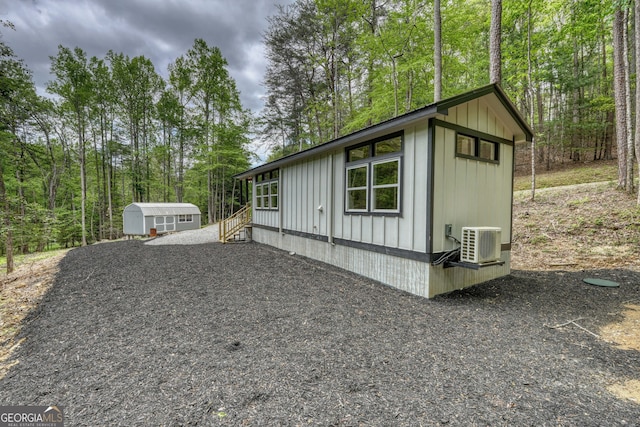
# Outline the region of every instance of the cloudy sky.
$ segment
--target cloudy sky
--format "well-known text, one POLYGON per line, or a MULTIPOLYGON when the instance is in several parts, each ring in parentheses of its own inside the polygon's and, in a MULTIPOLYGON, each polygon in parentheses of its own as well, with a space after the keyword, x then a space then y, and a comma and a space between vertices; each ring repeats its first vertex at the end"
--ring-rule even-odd
POLYGON ((211 46, 218 46, 229 63, 229 72, 236 81, 244 107, 257 112, 262 106, 263 89, 261 83, 266 63, 261 37, 268 25, 267 18, 277 12, 276 4, 288 4, 293 0, 0 0, 0 19, 12 22, 16 31, 1 27, 3 39, 26 64, 33 74, 39 93, 43 94, 47 82, 51 80, 49 57, 57 55, 58 45, 82 48, 88 55, 103 58, 109 50, 131 56, 144 56, 150 59, 160 75, 167 78, 167 66, 191 47, 196 38, 202 38, 211 46))

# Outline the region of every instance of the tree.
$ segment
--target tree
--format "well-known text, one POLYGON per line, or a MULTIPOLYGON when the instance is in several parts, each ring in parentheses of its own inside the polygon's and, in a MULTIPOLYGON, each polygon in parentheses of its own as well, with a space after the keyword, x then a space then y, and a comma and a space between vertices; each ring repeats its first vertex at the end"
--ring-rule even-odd
MULTIPOLYGON (((9 156, 4 153, 2 148, 5 146, 4 140, 12 137, 8 132, 7 120, 5 116, 8 107, 7 103, 11 97, 11 89, 12 83, 10 78, 6 71, 12 61, 15 61, 13 51, 0 40, 0 88, 4 88, 0 92, 0 111, 2 115, 0 119, 0 157, 0 209, 2 209, 2 225, 4 228, 4 233, 0 233, 5 235, 4 242, 4 248, 6 255, 6 273, 8 274, 14 271, 13 246, 13 240, 11 214, 11 208, 4 180, 4 168, 3 163, 9 156)), ((12 24, 0 21, 3 26, 12 28, 12 24)))
MULTIPOLYGON (((4 249, 6 253, 7 261, 6 269, 8 274, 14 270, 13 254, 16 235, 25 237, 24 229, 29 224, 25 221, 26 203, 24 187, 24 177, 27 149, 25 141, 20 130, 25 128, 36 101, 36 94, 30 71, 25 67, 23 62, 15 57, 12 49, 0 41, 0 207, 2 218, 0 229, 5 238, 4 249), (17 192, 18 218, 17 224, 13 219, 14 212, 5 180, 6 171, 12 166, 17 192), (16 225, 18 229, 16 234, 16 225)), ((22 252, 26 252, 29 248, 24 239, 20 239, 22 252)), ((6 27, 13 28, 11 24, 0 21, 6 27)))
MULTIPOLYGON (((168 89, 164 89, 156 106, 156 110, 160 124, 162 135, 161 139, 162 143, 162 147, 160 151, 162 170, 162 182, 164 189, 162 200, 169 203, 172 199, 170 192, 174 182, 173 177, 174 170, 173 161, 176 151, 174 147, 174 141, 176 133, 182 134, 180 126, 181 119, 184 115, 183 108, 175 92, 168 89)), ((180 153, 181 164, 184 168, 183 162, 184 157, 183 149, 180 153)), ((178 192, 174 190, 174 195, 178 192)))
POLYGON ((219 200, 216 189, 219 184, 216 174, 221 159, 217 152, 216 146, 220 141, 220 130, 219 125, 225 121, 230 111, 239 108, 239 95, 226 70, 227 62, 222 56, 220 49, 216 47, 209 47, 203 39, 196 39, 193 46, 187 53, 187 63, 191 70, 193 83, 191 90, 199 118, 198 127, 202 157, 206 165, 207 181, 207 208, 209 225, 215 223, 219 200), (216 117, 219 122, 216 126, 216 117))
POLYGON ((627 74, 625 70, 625 56, 629 53, 624 50, 625 26, 625 14, 622 7, 619 3, 614 11, 613 30, 614 81, 614 92, 616 119, 616 136, 618 155, 618 188, 627 188, 629 185, 627 181, 634 178, 627 175, 627 157, 631 155, 628 151, 627 103, 626 105, 628 83, 626 79, 627 74))
POLYGON ((131 58, 121 53, 110 51, 107 56, 111 65, 113 81, 118 104, 122 112, 122 119, 126 126, 126 133, 131 152, 130 163, 132 202, 141 202, 148 201, 151 196, 150 186, 151 182, 149 157, 152 131, 151 126, 151 121, 154 115, 154 100, 163 87, 163 81, 156 71, 151 61, 143 56, 131 58))
POLYGON ((441 39, 442 35, 441 20, 441 13, 440 0, 434 0, 434 102, 440 101, 442 94, 442 44, 441 39))
MULTIPOLYGON (((640 0, 634 0, 634 25, 635 31, 634 35, 635 37, 634 44, 636 49, 635 56, 636 80, 636 115, 635 119, 636 123, 635 130, 636 128, 635 139, 635 151, 638 164, 638 172, 640 176, 640 98, 640 72, 637 71, 640 70, 640 0)), ((637 203, 640 207, 640 184, 638 187, 638 196, 637 203)), ((631 176, 631 180, 633 180, 633 176, 631 176)))
MULTIPOLYGON (((6 273, 8 274, 14 271, 13 244, 13 237, 11 215, 11 208, 6 189, 4 178, 4 169, 3 165, 4 161, 8 156, 0 150, 1 155, 0 158, 0 207, 3 211, 2 214, 3 220, 2 224, 4 228, 4 236, 6 260, 6 273)), ((7 135, 4 131, 0 131, 0 138, 4 140, 7 135)), ((0 147, 4 145, 0 140, 0 147)))
POLYGON ((193 95, 191 88, 193 84, 191 71, 184 57, 180 56, 175 62, 169 65, 169 76, 170 90, 174 95, 177 102, 176 108, 177 116, 176 130, 178 141, 178 158, 176 183, 175 187, 176 199, 177 202, 182 202, 184 194, 185 159, 187 147, 186 146, 190 135, 189 126, 189 118, 187 112, 187 107, 190 103, 193 95))
POLYGON ((263 132, 266 140, 273 136, 276 143, 280 143, 284 146, 291 145, 300 149, 306 144, 321 142, 325 137, 323 103, 322 99, 324 87, 321 70, 314 57, 319 56, 319 42, 315 35, 321 32, 320 23, 315 17, 317 13, 313 0, 297 1, 289 7, 279 7, 279 13, 269 19, 269 28, 265 34, 266 55, 269 62, 265 74, 265 85, 269 93, 261 120, 263 132))
POLYGON ((501 28, 502 18, 502 0, 491 0, 491 17, 490 40, 490 83, 496 83, 500 84, 502 80, 502 61, 501 40, 502 32, 501 28))
POLYGON ((50 58, 52 62, 51 67, 51 72, 57 78, 47 86, 48 91, 58 95, 62 98, 64 107, 72 114, 77 137, 78 157, 80 169, 81 212, 82 246, 87 245, 86 210, 87 190, 86 151, 87 133, 89 122, 89 111, 92 94, 92 83, 91 74, 89 70, 86 55, 82 49, 77 46, 73 51, 61 45, 58 48, 58 55, 50 58))

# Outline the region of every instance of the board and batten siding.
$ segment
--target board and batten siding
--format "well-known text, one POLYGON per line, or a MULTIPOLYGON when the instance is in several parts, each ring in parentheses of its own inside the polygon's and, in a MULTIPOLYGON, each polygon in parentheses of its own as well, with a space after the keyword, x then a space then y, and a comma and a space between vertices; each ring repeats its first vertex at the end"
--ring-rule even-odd
POLYGON ((279 204, 282 214, 275 210, 254 210, 253 224, 279 229, 279 220, 281 216, 283 231, 299 233, 310 236, 322 236, 327 239, 334 238, 355 242, 424 253, 427 249, 427 193, 425 189, 429 169, 428 152, 428 122, 425 120, 419 124, 405 129, 403 151, 401 162, 401 214, 395 215, 349 214, 345 212, 345 151, 341 150, 321 157, 309 159, 280 168, 279 204), (333 227, 333 235, 329 236, 330 227, 333 227), (329 218, 333 213, 333 219, 329 218))
MULTIPOLYGON (((461 236, 461 228, 465 226, 493 226, 502 228, 502 244, 511 243, 511 211, 513 183, 512 179, 514 146, 509 144, 499 144, 499 164, 458 157, 455 156, 456 142, 456 131, 436 125, 434 155, 433 222, 433 253, 454 249, 455 243, 446 237, 444 232, 445 224, 453 224, 453 236, 461 236)), ((443 121, 482 132, 507 140, 512 140, 513 136, 489 106, 476 99, 451 109, 443 121)))
MULTIPOLYGON (((279 210, 273 209, 254 209, 252 213, 252 219, 254 224, 256 224, 272 228, 279 228, 279 210)), ((253 191, 253 195, 252 206, 257 206, 256 199, 255 191, 253 191)), ((279 197, 279 204, 281 204, 282 199, 279 197)), ((279 189, 281 186, 281 181, 279 184, 279 189)))
POLYGON ((345 212, 345 153, 341 152, 335 156, 334 168, 335 184, 334 205, 335 224, 334 237, 349 241, 425 253, 427 246, 427 194, 425 190, 428 170, 428 122, 425 120, 418 125, 409 127, 404 130, 404 142, 401 163, 401 211, 399 215, 349 214, 345 212))
POLYGON ((283 224, 283 229, 309 235, 328 236, 328 204, 330 189, 329 182, 331 178, 331 155, 318 158, 307 160, 286 167, 281 169, 282 188, 281 193, 281 204, 283 224))
MULTIPOLYGON (((337 266, 414 294, 429 297, 510 274, 514 143, 523 140, 531 141, 533 133, 498 85, 490 85, 436 103, 308 150, 243 173, 240 177, 246 179, 279 168, 279 210, 253 210, 253 240, 337 266), (399 132, 403 133, 403 149, 400 155, 400 213, 346 212, 346 149, 399 132), (433 264, 434 258, 457 247, 459 243, 445 235, 446 224, 451 224, 453 237, 461 240, 462 227, 492 226, 501 228, 501 263, 490 263, 477 269, 457 264, 433 264), (498 145, 498 161, 488 161, 479 157, 456 155, 457 132, 476 138, 486 139, 498 145)), ((362 159, 358 164, 371 161, 362 159)))

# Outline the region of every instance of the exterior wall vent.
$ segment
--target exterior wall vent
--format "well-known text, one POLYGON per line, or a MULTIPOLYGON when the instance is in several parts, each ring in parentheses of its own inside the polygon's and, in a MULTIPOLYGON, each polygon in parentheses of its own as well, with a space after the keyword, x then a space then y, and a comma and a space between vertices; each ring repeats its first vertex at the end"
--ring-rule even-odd
POLYGON ((475 264, 481 264, 494 262, 499 260, 501 256, 501 228, 495 227, 462 227, 462 236, 460 258, 461 261, 475 264))

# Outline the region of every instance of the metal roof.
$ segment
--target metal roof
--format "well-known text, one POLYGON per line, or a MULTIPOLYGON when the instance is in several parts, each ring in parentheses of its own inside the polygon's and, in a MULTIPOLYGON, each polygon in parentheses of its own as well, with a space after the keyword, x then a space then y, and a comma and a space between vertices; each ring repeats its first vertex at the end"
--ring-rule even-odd
POLYGON ((352 145, 370 138, 394 131, 418 121, 424 119, 448 114, 448 109, 470 101, 474 99, 484 97, 492 108, 504 108, 507 114, 503 116, 506 125, 510 127, 514 133, 516 141, 524 140, 531 141, 533 136, 533 131, 498 84, 489 84, 489 85, 434 103, 399 116, 330 141, 253 168, 233 176, 237 179, 247 179, 259 173, 265 172, 293 162, 352 145))
POLYGON ((133 203, 125 207, 124 212, 125 214, 129 210, 137 208, 142 212, 144 216, 165 216, 185 214, 195 214, 200 215, 201 213, 198 207, 190 203, 133 203))

